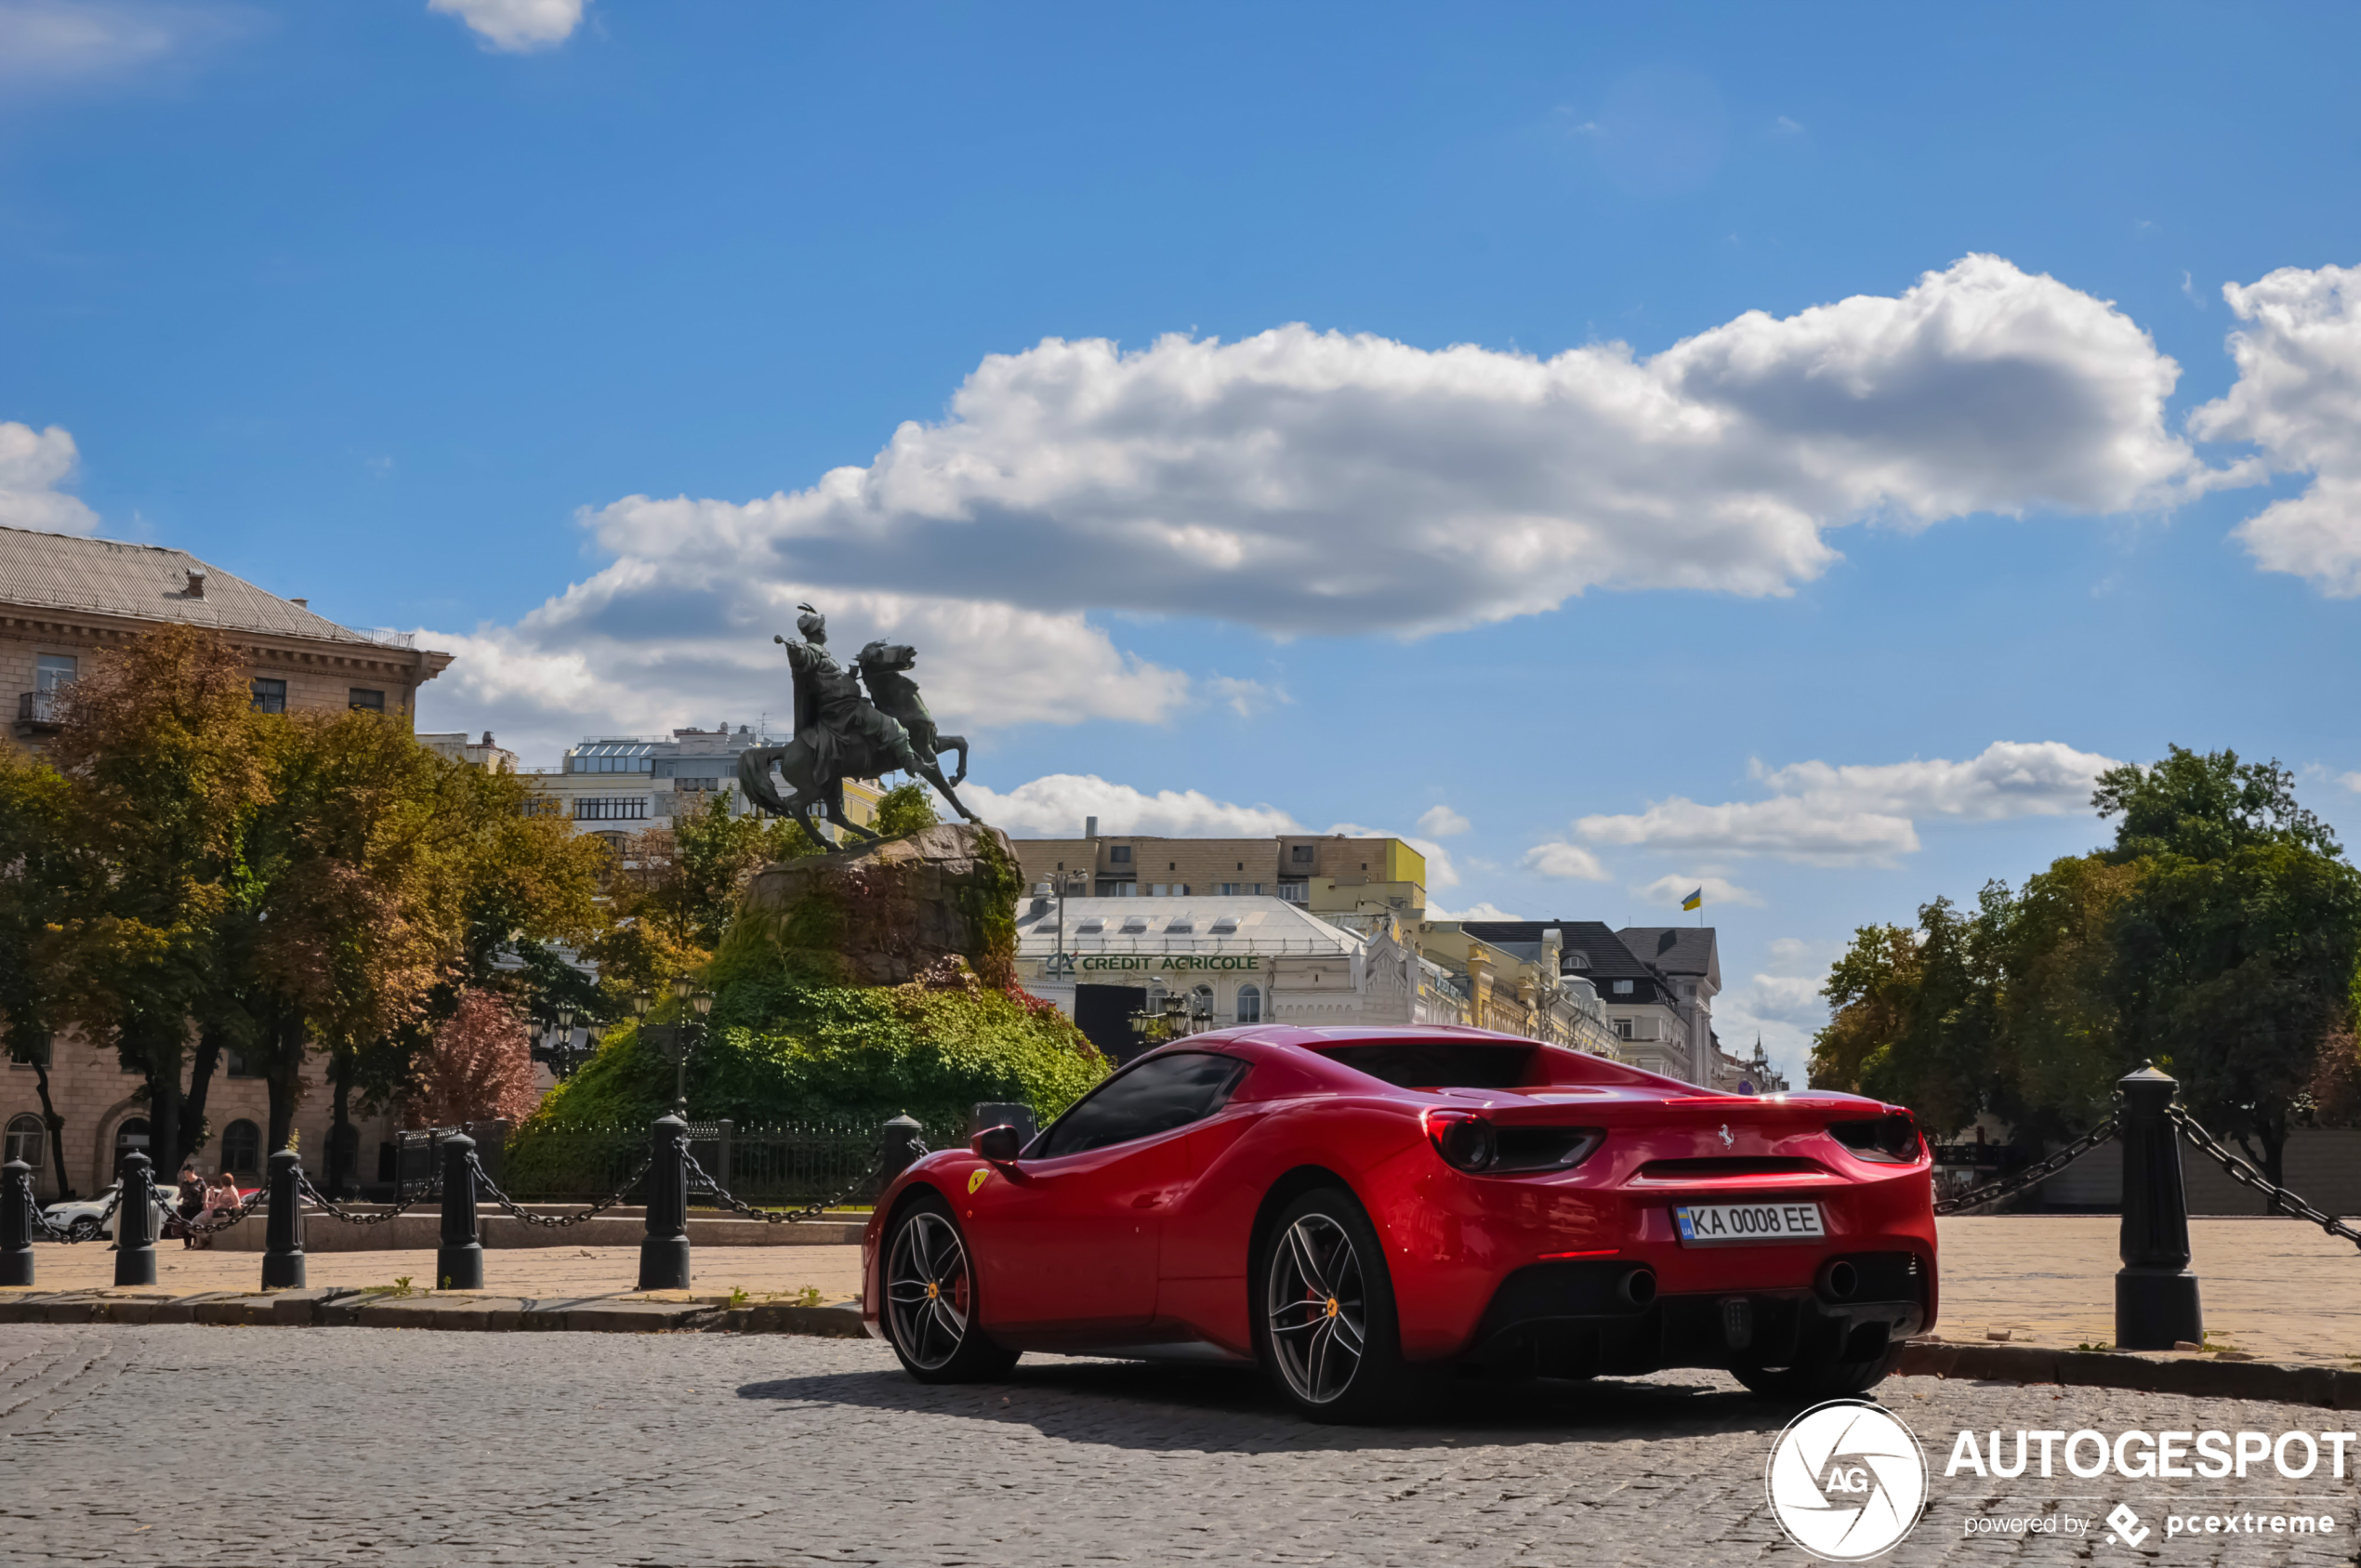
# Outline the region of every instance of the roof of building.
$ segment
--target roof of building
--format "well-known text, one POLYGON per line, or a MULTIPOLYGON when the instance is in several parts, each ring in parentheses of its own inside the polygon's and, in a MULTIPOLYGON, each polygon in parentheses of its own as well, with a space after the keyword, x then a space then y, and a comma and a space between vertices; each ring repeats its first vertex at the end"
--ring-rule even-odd
POLYGON ((1581 954, 1589 962, 1577 968, 1594 979, 1655 979, 1649 967, 1603 922, 1558 920, 1510 921, 1460 921, 1458 929, 1470 935, 1513 951, 1521 944, 1530 944, 1537 955, 1545 929, 1560 930, 1564 955, 1581 954))
MULTIPOLYGON (((1360 934, 1334 926, 1287 901, 1273 897, 1235 896, 1143 898, 1069 897, 1064 902, 1065 947, 1075 953, 1249 952, 1346 953, 1362 949, 1365 939, 1360 934)), ((1047 956, 1058 950, 1059 902, 1050 898, 1045 910, 1035 913, 1031 900, 1020 904, 1017 916, 1018 954, 1027 958, 1047 956)))
POLYGON ((0 526, 0 604, 85 611, 138 620, 179 622, 231 632, 257 633, 344 643, 407 646, 406 639, 358 633, 177 548, 0 526), (191 573, 202 574, 202 594, 192 590, 191 573))
POLYGON ((1668 975, 1702 976, 1718 991, 1721 983, 1715 928, 1677 926, 1669 928, 1646 927, 1626 928, 1616 934, 1633 954, 1668 975))

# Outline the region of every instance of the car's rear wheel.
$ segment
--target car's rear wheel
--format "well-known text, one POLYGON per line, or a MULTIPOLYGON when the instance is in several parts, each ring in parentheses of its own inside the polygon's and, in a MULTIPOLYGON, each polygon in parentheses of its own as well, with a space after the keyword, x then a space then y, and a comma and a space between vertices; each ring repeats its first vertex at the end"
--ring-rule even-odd
POLYGON ((1265 1237, 1252 1277, 1257 1350, 1267 1377, 1297 1410, 1317 1420, 1346 1422, 1379 1419, 1404 1413, 1416 1393, 1416 1380, 1402 1360, 1396 1307, 1381 1244, 1360 1205, 1341 1189, 1321 1188, 1300 1195, 1284 1208, 1265 1237))
POLYGON ((1822 1400, 1863 1393, 1888 1377, 1899 1354, 1897 1347, 1866 1360, 1807 1362, 1783 1368, 1733 1367, 1733 1375, 1751 1391, 1759 1395, 1784 1400, 1822 1400))
POLYGON ((919 1381, 932 1383, 987 1381, 1007 1376, 1019 1356, 991 1341, 980 1329, 975 1268, 948 1205, 930 1194, 912 1203, 897 1217, 888 1245, 881 1316, 889 1339, 906 1371, 919 1381))

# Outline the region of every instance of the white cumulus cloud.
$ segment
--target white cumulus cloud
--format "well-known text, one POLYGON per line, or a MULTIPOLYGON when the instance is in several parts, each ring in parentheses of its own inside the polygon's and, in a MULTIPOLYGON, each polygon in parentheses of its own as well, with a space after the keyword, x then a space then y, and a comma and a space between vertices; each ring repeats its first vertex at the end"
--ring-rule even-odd
POLYGON ((455 665, 422 694, 427 728, 447 725, 494 729, 530 760, 554 759, 557 750, 589 732, 650 733, 692 723, 752 723, 764 714, 774 735, 790 728, 792 677, 772 635, 793 635, 797 602, 814 598, 829 613, 831 646, 846 661, 872 638, 909 642, 921 655, 912 673, 932 714, 946 731, 1028 722, 1069 723, 1103 717, 1160 723, 1192 700, 1189 678, 1123 652, 1080 614, 1050 614, 987 602, 877 593, 835 592, 628 560, 569 588, 510 626, 485 626, 471 635, 422 630, 421 643, 455 652, 455 665))
POLYGON ((1526 851, 1523 861, 1528 868, 1545 876, 1603 882, 1612 878, 1595 853, 1584 847, 1564 841, 1550 841, 1535 846, 1526 851))
POLYGON ((1053 774, 1033 780, 1002 793, 979 784, 961 785, 962 797, 988 822, 1016 835, 1052 837, 1081 837, 1088 818, 1097 816, 1101 834, 1182 837, 1273 837, 1302 832, 1295 818, 1283 810, 1264 804, 1242 805, 1218 799, 1198 791, 1162 790, 1152 794, 1094 775, 1053 774))
POLYGON ((483 46, 494 51, 521 53, 553 47, 564 42, 579 25, 584 13, 586 0, 429 0, 429 12, 456 16, 483 41, 483 46))
POLYGON ((71 433, 55 424, 38 431, 21 422, 0 422, 0 525, 80 534, 96 532, 99 519, 86 504, 58 488, 72 479, 78 463, 78 450, 71 433))
POLYGON ((1417 825, 1422 833, 1435 838, 1448 837, 1465 834, 1471 830, 1471 824, 1468 818, 1444 803, 1431 808, 1418 818, 1417 825))
POLYGON ((1651 803, 1642 813, 1586 815, 1576 824, 1577 834, 1594 843, 1703 853, 1764 855, 1823 864, 1887 863, 1919 848, 1916 824, 1926 819, 1987 820, 2087 810, 2097 775, 2114 761, 2059 743, 1999 743, 1966 761, 1932 760, 1863 766, 1810 761, 1772 770, 1755 764, 1754 776, 1774 793, 1767 799, 1706 805, 1680 797, 1651 803))
POLYGON ((2178 366, 2112 305, 1995 257, 1971 256, 1894 297, 1857 296, 1784 318, 1751 311, 1643 359, 1621 343, 1591 344, 1546 359, 1464 345, 1437 349, 1289 324, 1232 344, 1172 335, 1128 353, 1108 340, 1056 340, 982 362, 937 424, 904 423, 868 466, 837 468, 808 487, 741 503, 627 496, 589 519, 600 543, 618 556, 719 563, 766 577, 988 598, 1059 611, 1117 603, 1153 579, 1159 607, 1292 633, 1432 630, 1545 611, 1594 586, 1784 594, 1836 559, 1825 530, 1868 517, 1918 525, 1977 511, 2117 511, 2163 497, 2197 470, 2191 450, 2163 424, 2178 366))
POLYGON ((1481 902, 1464 908, 1454 909, 1444 907, 1431 901, 1427 910, 1428 918, 1435 920, 1482 921, 1513 921, 1524 918, 1516 913, 1504 910, 1489 901, 1481 902))
POLYGON ((2223 295, 2244 325, 2228 338, 2240 378, 2224 397, 2194 411, 2188 428, 2200 439, 2249 441, 2261 448, 2260 468, 2311 475, 2311 482, 2301 494, 2272 503, 2235 531, 2261 568, 2310 578, 2333 597, 2361 597, 2361 268, 2323 267, 2314 270, 2283 268, 2249 285, 2225 284, 2223 295))
POLYGON ((1702 889, 1707 908, 1734 905, 1761 907, 1765 902, 1761 894, 1718 876, 1672 874, 1629 889, 1634 895, 1649 903, 1677 908, 1691 892, 1702 889))

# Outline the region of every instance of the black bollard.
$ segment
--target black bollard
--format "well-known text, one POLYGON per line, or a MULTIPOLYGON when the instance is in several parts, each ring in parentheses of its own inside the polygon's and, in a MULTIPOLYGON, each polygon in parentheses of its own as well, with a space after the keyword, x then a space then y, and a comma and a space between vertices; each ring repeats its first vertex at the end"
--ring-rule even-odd
POLYGON ((150 1157, 135 1152, 124 1158, 116 1214, 116 1253, 114 1281, 116 1286, 152 1285, 157 1283, 157 1264, 154 1245, 158 1225, 150 1157))
POLYGON ((261 1285, 266 1290, 304 1287, 307 1283, 299 1191, 302 1174, 299 1153, 291 1149, 283 1149, 269 1156, 267 1242, 262 1269, 261 1285))
POLYGON ((2171 1350, 2179 1342, 2202 1344, 2203 1333, 2197 1277, 2188 1269, 2191 1254, 2178 1131, 2166 1113, 2177 1091, 2177 1081, 2149 1064, 2119 1080, 2122 1100, 2118 1135, 2122 1147, 2121 1268, 2116 1278, 2116 1345, 2121 1351, 2171 1350))
POLYGON ((884 1123, 881 1129, 878 1159, 879 1163, 877 1193, 881 1194, 910 1166, 922 1156, 920 1142, 921 1125, 904 1112, 884 1123))
POLYGON ((691 1246, 686 1232, 687 1185, 685 1136, 688 1124, 676 1114, 659 1118, 652 1127, 652 1160, 647 1176, 646 1218, 638 1288, 641 1290, 687 1289, 691 1279, 691 1246))
POLYGON ((34 1210, 31 1166, 20 1160, 11 1160, 0 1168, 0 1286, 29 1286, 34 1285, 34 1256, 31 1245, 34 1210))
POLYGON ((479 1290, 483 1285, 482 1252, 479 1232, 475 1185, 471 1158, 475 1147, 474 1140, 463 1134, 454 1134, 442 1140, 442 1174, 440 1242, 436 1267, 437 1289, 479 1290))

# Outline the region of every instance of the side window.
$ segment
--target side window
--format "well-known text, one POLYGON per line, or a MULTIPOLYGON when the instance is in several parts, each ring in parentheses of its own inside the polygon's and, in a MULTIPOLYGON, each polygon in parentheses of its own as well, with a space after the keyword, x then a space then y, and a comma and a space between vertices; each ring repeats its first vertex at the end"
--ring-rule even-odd
POLYGON ((1153 1058, 1115 1076, 1062 1116, 1041 1138, 1033 1157, 1052 1157, 1076 1153, 1170 1131, 1209 1115, 1222 1104, 1249 1064, 1238 1059, 1208 1053, 1189 1052, 1153 1058))

